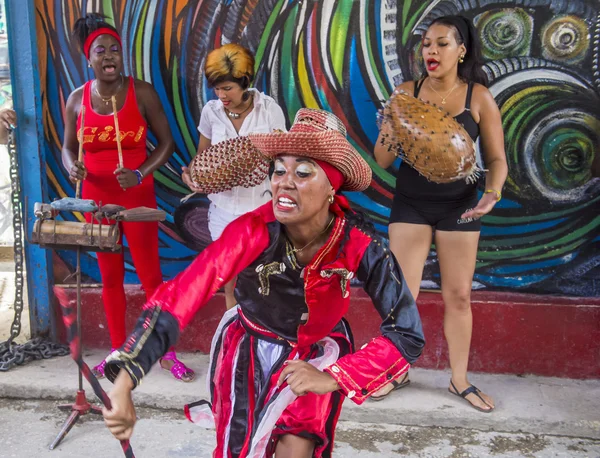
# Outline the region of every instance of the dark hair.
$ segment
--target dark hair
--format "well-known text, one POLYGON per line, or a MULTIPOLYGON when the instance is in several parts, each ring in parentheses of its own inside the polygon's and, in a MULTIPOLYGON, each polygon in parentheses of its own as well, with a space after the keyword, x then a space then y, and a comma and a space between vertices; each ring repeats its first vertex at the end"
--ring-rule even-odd
POLYGON ((118 34, 116 28, 106 22, 106 16, 96 13, 90 13, 75 22, 73 29, 73 35, 79 43, 82 50, 83 50, 84 44, 89 35, 98 29, 103 28, 107 28, 112 30, 118 34))
POLYGON ((371 220, 367 217, 365 213, 359 210, 345 211, 345 216, 349 223, 348 227, 355 227, 368 234, 368 235, 376 236, 376 230, 371 220))
MULTIPOLYGON (((353 228, 356 228, 372 237, 377 237, 375 228, 373 224, 363 212, 354 210, 345 210, 344 215, 348 223, 345 228, 343 238, 340 244, 337 257, 341 254, 347 241, 350 239, 350 233, 353 228)), ((339 190, 337 194, 342 194, 339 190)))
POLYGON ((247 49, 239 44, 229 43, 213 50, 207 55, 204 70, 208 82, 208 86, 212 88, 219 84, 226 82, 231 82, 239 84, 245 91, 249 87, 254 76, 254 70, 255 60, 253 54, 247 49))
POLYGON ((477 31, 474 26, 471 20, 462 16, 444 16, 433 20, 429 27, 438 24, 453 28, 456 40, 459 45, 464 44, 466 48, 466 53, 464 58, 464 62, 458 64, 458 76, 465 81, 470 81, 481 84, 487 87, 488 83, 487 75, 483 69, 483 62, 480 42, 477 31))

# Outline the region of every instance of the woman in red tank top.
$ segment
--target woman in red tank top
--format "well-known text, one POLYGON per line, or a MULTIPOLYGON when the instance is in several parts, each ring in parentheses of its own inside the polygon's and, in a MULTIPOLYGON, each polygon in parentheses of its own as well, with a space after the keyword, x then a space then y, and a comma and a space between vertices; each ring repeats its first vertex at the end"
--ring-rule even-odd
MULTIPOLYGON (((168 123, 156 91, 146 82, 122 76, 123 60, 120 35, 97 14, 89 14, 75 23, 75 32, 96 78, 77 89, 69 97, 66 107, 66 119, 62 156, 63 164, 68 171, 72 182, 83 180, 81 197, 105 204, 115 204, 130 208, 144 206, 156 209, 153 173, 168 160, 173 150, 173 142, 168 123), (123 158, 123 167, 119 167, 115 124, 111 98, 116 97, 117 114, 123 158), (148 156, 146 142, 148 128, 152 129, 158 141, 155 149, 148 156), (84 162, 77 161, 79 130, 83 129, 84 162), (86 108, 82 126, 81 107, 86 108)), ((112 348, 120 348, 126 339, 125 319, 126 299, 123 282, 125 271, 123 254, 96 253, 103 284, 103 299, 112 348)), ((136 271, 148 299, 162 282, 158 244, 158 223, 140 222, 121 223, 121 233, 125 235, 136 271)), ((162 367, 170 371, 176 379, 186 381, 194 380, 194 372, 177 359, 174 351, 169 351, 161 362, 162 367)), ((97 376, 104 376, 104 360, 93 369, 97 376)))

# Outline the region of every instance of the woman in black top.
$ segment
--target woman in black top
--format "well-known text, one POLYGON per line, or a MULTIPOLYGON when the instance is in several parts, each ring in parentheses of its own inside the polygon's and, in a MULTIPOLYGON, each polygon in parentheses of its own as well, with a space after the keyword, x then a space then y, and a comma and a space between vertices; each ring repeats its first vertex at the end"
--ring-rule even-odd
MULTIPOLYGON (((504 137, 499 110, 493 97, 486 87, 486 76, 482 69, 480 47, 476 31, 469 20, 460 16, 444 16, 433 21, 423 39, 422 53, 427 75, 419 81, 407 81, 397 88, 443 108, 462 124, 474 141, 480 136, 487 171, 484 195, 478 200, 477 183, 469 184, 462 180, 447 184, 431 183, 406 163, 398 169, 396 189, 389 225, 390 247, 399 262, 413 296, 417 299, 424 267, 435 231, 435 244, 440 268, 442 297, 445 305, 444 332, 448 345, 452 374, 449 390, 465 399, 478 410, 490 413, 494 407, 493 400, 469 383, 467 373, 472 327, 470 300, 472 281, 475 269, 481 217, 490 212, 501 196, 501 191, 508 172, 504 147, 504 137)), ((380 166, 387 168, 394 162, 395 156, 382 144, 380 135, 375 148, 375 158, 380 166)), ((397 387, 407 386, 409 380, 405 377, 381 389, 373 398, 381 398, 397 387)))

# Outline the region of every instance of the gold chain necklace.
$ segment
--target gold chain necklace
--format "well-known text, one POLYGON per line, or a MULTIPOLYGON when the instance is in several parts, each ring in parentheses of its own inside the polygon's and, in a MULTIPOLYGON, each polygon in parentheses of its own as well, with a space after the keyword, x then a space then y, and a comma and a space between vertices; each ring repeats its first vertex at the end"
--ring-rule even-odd
POLYGON ((293 242, 291 251, 294 253, 300 253, 309 246, 316 241, 318 237, 319 237, 323 234, 328 231, 332 224, 335 219, 335 216, 333 216, 325 229, 321 232, 314 238, 311 241, 301 248, 297 248, 293 247, 293 242))
POLYGON ((295 255, 293 246, 292 246, 290 241, 286 237, 286 255, 290 264, 294 270, 301 270, 302 266, 298 263, 295 255))
POLYGON ((446 100, 456 88, 458 85, 458 80, 452 88, 446 95, 447 96, 443 96, 438 92, 434 89, 430 81, 431 80, 428 80, 428 84, 430 88, 431 89, 441 98, 441 102, 442 104, 446 104, 446 100))
POLYGON ((95 82, 94 86, 94 90, 97 95, 102 101, 106 105, 107 105, 111 102, 112 98, 118 94, 122 88, 124 80, 122 73, 121 76, 121 80, 118 88, 115 93, 107 98, 103 97, 99 92, 97 86, 97 80, 93 81, 95 82))

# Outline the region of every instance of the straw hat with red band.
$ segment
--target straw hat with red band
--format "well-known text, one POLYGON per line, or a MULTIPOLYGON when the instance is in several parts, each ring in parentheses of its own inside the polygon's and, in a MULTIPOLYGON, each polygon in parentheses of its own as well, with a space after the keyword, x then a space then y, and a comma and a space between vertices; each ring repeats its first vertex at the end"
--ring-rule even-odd
POLYGON ((369 187, 372 177, 372 171, 367 163, 346 138, 346 130, 341 120, 328 111, 303 108, 297 112, 293 125, 288 132, 275 132, 267 134, 249 134, 248 136, 253 145, 265 156, 272 158, 285 154, 301 156, 313 159, 324 169, 334 189, 339 189, 349 191, 362 191, 369 187))
POLYGON ((90 55, 90 49, 92 44, 95 39, 101 35, 109 35, 115 38, 118 42, 121 47, 122 45, 120 35, 112 29, 105 27, 100 27, 94 31, 89 34, 84 43, 83 50, 85 56, 89 59, 90 55))

